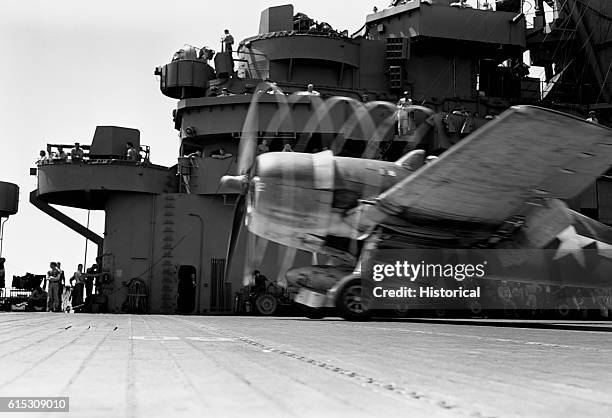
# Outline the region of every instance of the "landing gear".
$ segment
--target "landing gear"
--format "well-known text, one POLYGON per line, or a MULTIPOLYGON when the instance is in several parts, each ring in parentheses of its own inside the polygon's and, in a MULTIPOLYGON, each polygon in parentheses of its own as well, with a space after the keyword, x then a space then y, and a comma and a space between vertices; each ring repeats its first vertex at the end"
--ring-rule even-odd
POLYGON ((351 280, 346 284, 338 294, 336 301, 336 307, 341 317, 350 321, 364 321, 370 319, 369 298, 365 296, 361 282, 361 280, 351 280))

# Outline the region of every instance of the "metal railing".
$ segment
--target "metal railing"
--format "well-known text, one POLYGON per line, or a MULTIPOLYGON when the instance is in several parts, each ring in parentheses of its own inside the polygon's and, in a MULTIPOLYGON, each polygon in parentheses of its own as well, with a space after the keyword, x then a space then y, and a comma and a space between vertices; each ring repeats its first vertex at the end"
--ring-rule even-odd
POLYGON ((91 158, 91 145, 83 145, 79 147, 83 150, 82 158, 75 159, 68 153, 61 154, 60 150, 67 149, 74 149, 74 145, 60 144, 47 144, 47 155, 36 160, 36 166, 47 165, 56 165, 69 164, 73 165, 84 164, 114 164, 133 165, 137 164, 142 165, 150 165, 150 146, 146 145, 140 145, 138 152, 139 160, 132 160, 128 159, 127 155, 122 156, 118 155, 100 158, 96 155, 91 158), (51 152, 52 148, 57 148, 57 152, 51 152))

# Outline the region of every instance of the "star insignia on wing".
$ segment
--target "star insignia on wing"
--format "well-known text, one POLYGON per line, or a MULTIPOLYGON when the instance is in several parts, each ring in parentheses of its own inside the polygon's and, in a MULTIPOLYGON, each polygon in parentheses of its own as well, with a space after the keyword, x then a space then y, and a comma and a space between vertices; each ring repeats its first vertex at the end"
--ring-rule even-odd
POLYGON ((560 242, 560 244, 553 258, 555 260, 557 260, 568 255, 571 255, 575 257, 577 262, 583 267, 585 267, 585 258, 582 249, 587 246, 595 242, 595 240, 578 234, 574 226, 569 226, 558 234, 557 237, 560 242))
POLYGON ((598 254, 607 258, 612 259, 612 245, 604 243, 589 237, 581 235, 577 232, 575 226, 569 226, 558 234, 557 237, 560 242, 560 244, 553 258, 555 261, 565 256, 569 255, 573 256, 580 265, 584 268, 585 266, 585 256, 583 250, 589 247, 598 250, 598 254))

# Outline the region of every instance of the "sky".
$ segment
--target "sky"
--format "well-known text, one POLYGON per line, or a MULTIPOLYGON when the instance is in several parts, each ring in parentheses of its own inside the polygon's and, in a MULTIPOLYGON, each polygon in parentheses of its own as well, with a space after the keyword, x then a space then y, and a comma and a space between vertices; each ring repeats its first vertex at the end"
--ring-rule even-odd
MULTIPOLYGON (((4 145, 0 158, 0 180, 16 183, 20 188, 19 213, 6 222, 2 257, 6 258, 7 286, 13 276, 28 273, 43 274, 51 261, 61 261, 68 278, 85 259, 85 239, 29 204, 29 193, 36 188, 36 177, 28 175, 39 153, 49 143, 91 143, 96 125, 113 125, 140 129, 142 144, 151 145, 151 162, 169 166, 176 163, 179 140, 170 115, 177 102, 160 94, 157 78, 153 75, 154 67, 170 62, 173 53, 184 45, 209 46, 219 51, 219 41, 224 29, 228 28, 237 41, 258 33, 260 12, 266 8, 287 3, 262 0, 223 2, 184 0, 176 3, 138 0, 85 1, 81 0, 3 0, 0 16, 0 49, 3 58, 0 67, 0 139, 4 145)), ((321 0, 294 0, 294 11, 305 13, 315 20, 327 22, 340 31, 346 29, 352 34, 361 27, 374 6, 384 9, 390 1, 370 0, 337 1, 321 0)), ((90 214, 90 228, 102 236, 104 228, 104 212, 93 210, 90 214)), ((63 212, 85 225, 89 216, 86 210, 58 207, 63 212)), ((86 265, 94 262, 95 248, 90 242, 86 265)))

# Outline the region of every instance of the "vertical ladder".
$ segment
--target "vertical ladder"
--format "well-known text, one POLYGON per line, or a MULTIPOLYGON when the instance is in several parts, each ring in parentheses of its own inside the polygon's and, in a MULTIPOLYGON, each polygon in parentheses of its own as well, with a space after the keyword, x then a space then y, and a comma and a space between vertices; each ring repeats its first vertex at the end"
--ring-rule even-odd
POLYGON ((173 263, 173 250, 175 243, 175 203, 176 197, 173 195, 167 195, 164 199, 164 203, 162 221, 163 226, 162 237, 162 253, 161 304, 161 311, 169 313, 173 313, 176 308, 177 294, 176 272, 173 263))

